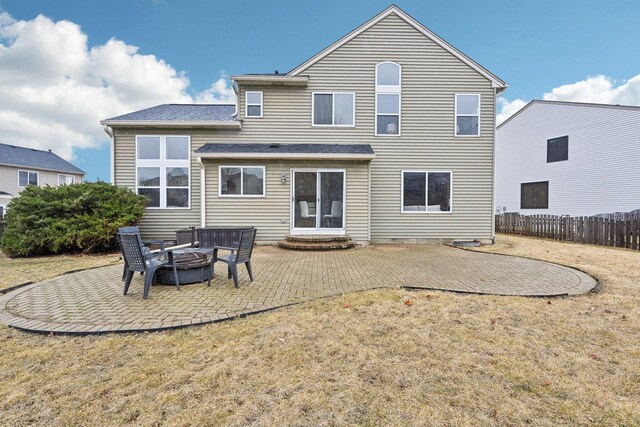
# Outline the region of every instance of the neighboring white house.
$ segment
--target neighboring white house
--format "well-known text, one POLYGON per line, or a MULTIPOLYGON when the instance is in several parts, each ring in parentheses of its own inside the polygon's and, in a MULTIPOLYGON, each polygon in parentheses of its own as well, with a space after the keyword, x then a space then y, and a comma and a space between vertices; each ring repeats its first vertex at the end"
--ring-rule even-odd
POLYGON ((496 210, 510 212, 519 212, 526 215, 539 214, 582 216, 616 212, 626 212, 640 208, 640 107, 602 104, 533 100, 498 127, 496 137, 496 210))

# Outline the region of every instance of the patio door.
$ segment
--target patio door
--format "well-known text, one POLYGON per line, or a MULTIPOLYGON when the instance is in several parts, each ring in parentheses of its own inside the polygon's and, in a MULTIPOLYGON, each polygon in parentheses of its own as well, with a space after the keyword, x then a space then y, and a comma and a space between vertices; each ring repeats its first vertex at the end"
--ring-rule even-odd
POLYGON ((322 169, 324 170, 292 170, 292 183, 291 230, 292 234, 345 234, 345 170, 322 169))

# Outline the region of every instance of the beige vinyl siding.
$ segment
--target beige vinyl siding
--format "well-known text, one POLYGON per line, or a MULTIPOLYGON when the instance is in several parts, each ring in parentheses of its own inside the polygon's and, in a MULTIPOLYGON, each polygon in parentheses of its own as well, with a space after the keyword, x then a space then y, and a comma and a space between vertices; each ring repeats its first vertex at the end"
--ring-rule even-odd
POLYGON ((346 233, 359 243, 368 243, 368 162, 285 161, 227 160, 205 160, 207 209, 206 216, 206 226, 255 226, 258 230, 256 240, 262 243, 273 243, 284 238, 290 232, 291 169, 346 169, 346 233), (266 197, 220 197, 218 188, 219 166, 264 166, 266 178, 266 197), (281 177, 284 173, 287 177, 287 182, 282 184, 281 177))
MULTIPOLYGON (((371 163, 371 239, 375 241, 427 239, 477 239, 488 240, 492 238, 495 92, 489 81, 393 14, 300 73, 309 76, 309 86, 305 88, 264 87, 264 117, 260 119, 244 119, 240 139, 255 141, 351 143, 371 144, 377 156, 371 163), (451 170, 453 174, 453 212, 449 214, 400 214, 401 171, 406 169, 429 170, 451 170), (375 65, 383 61, 392 61, 402 65, 401 137, 375 137, 375 65), (356 92, 356 128, 311 127, 311 92, 334 91, 356 92), (454 98, 456 93, 476 93, 481 95, 481 137, 454 138, 454 98)), ((240 111, 244 113, 244 96, 240 96, 240 111)), ((241 92, 256 89, 241 87, 241 92)))
MULTIPOLYGON (((493 181, 495 93, 490 81, 430 40, 392 13, 387 17, 301 73, 309 76, 309 87, 241 86, 238 99, 242 129, 225 131, 171 130, 173 134, 192 134, 192 151, 205 142, 320 143, 371 144, 377 156, 370 164, 370 219, 371 241, 438 239, 491 239, 493 218, 493 181), (447 170, 453 172, 453 212, 445 214, 400 214, 401 171, 406 169, 429 170, 447 170), (375 64, 384 61, 394 61, 402 66, 401 137, 374 137, 375 64), (354 91, 356 98, 355 128, 311 127, 312 92, 354 91), (481 95, 481 137, 454 138, 454 97, 456 93, 477 93, 481 95), (263 118, 244 118, 246 89, 263 91, 263 118)), ((191 172, 191 211, 149 211, 142 228, 157 237, 169 236, 165 231, 199 223, 199 171, 194 154, 191 172)), ((122 131, 116 129, 116 183, 134 187, 134 131, 128 131, 130 136, 121 138, 122 131)), ((207 213, 215 212, 217 200, 207 190, 207 213)), ((274 210, 274 220, 289 210, 288 198, 285 204, 274 210)), ((347 209, 355 208, 353 200, 347 197, 347 209)), ((288 232, 288 225, 277 225, 273 228, 288 232)), ((214 221, 227 221, 224 215, 214 221)), ((151 134, 162 133, 156 130, 144 132, 151 134)))
POLYGON ((6 166, 0 165, 0 191, 4 191, 15 197, 25 188, 23 187, 19 187, 18 174, 19 170, 38 172, 38 185, 42 187, 47 185, 54 186, 58 185, 58 174, 72 175, 75 176, 76 182, 82 182, 82 175, 80 174, 66 173, 23 167, 6 166))

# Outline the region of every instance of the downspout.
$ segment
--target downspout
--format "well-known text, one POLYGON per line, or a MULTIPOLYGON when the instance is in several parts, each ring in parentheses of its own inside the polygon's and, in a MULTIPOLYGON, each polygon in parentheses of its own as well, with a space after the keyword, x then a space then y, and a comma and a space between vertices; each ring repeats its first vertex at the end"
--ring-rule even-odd
POLYGON ((115 139, 113 129, 106 125, 104 125, 103 128, 104 130, 109 136, 111 140, 110 153, 110 182, 115 185, 115 139))
POLYGON ((206 227, 206 201, 205 180, 206 176, 205 171, 205 167, 201 157, 197 157, 197 161, 200 166, 200 195, 201 213, 200 211, 201 219, 201 227, 204 228, 206 227))
POLYGON ((496 209, 495 204, 496 196, 495 198, 496 188, 496 140, 497 136, 496 125, 496 118, 497 100, 498 94, 502 92, 504 89, 500 90, 499 88, 496 88, 494 94, 494 103, 493 126, 493 132, 492 155, 493 159, 492 164, 492 186, 491 209, 491 234, 492 244, 495 244, 496 240, 495 225, 495 221, 496 209))
POLYGON ((236 96, 235 109, 234 116, 238 118, 239 112, 239 108, 238 110, 239 104, 239 85, 233 80, 231 80, 231 86, 236 96))

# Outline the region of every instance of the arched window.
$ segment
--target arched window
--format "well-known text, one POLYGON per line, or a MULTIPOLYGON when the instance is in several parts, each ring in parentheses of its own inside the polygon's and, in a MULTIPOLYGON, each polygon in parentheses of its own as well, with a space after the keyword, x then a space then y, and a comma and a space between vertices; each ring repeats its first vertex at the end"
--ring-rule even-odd
POLYGON ((375 106, 376 114, 375 135, 381 136, 394 135, 400 135, 401 95, 401 66, 393 62, 383 62, 376 65, 375 79, 376 83, 376 93, 375 106))

